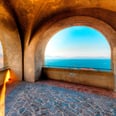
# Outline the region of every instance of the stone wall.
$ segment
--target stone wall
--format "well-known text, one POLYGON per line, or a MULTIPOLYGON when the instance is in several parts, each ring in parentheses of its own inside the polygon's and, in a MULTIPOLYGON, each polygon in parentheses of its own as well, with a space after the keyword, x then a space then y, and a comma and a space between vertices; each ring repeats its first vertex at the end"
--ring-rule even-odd
POLYGON ((0 87, 4 82, 7 70, 6 69, 4 70, 0 70, 0 87))
POLYGON ((113 72, 102 72, 98 71, 84 70, 67 69, 54 68, 43 68, 42 75, 43 77, 44 75, 44 78, 57 80, 70 82, 77 83, 90 86, 100 87, 108 89, 112 89, 113 91, 114 87, 114 76, 113 72))

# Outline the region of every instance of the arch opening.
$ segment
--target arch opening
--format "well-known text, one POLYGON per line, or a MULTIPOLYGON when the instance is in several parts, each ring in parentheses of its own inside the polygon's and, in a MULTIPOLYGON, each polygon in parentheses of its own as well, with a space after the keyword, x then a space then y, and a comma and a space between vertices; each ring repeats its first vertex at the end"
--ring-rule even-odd
POLYGON ((37 81, 41 79, 47 78, 64 81, 75 83, 81 83, 79 84, 89 85, 106 88, 113 89, 114 91, 115 87, 115 76, 114 78, 115 70, 115 45, 116 47, 115 40, 116 34, 114 29, 109 25, 101 20, 92 17, 86 16, 71 16, 73 17, 68 17, 60 20, 56 22, 55 19, 53 22, 49 22, 40 29, 33 38, 25 52, 25 63, 24 72, 25 80, 28 81, 32 82, 37 81), (68 27, 75 26, 75 25, 78 26, 83 26, 83 25, 91 27, 97 30, 103 34, 106 38, 108 42, 109 46, 111 50, 111 65, 112 71, 110 72, 93 71, 89 70, 89 71, 67 69, 55 68, 50 68, 44 67, 45 53, 45 49, 48 42, 54 34, 63 29, 68 27), (30 63, 27 62, 29 61, 30 63), (30 77, 31 74, 31 79, 30 77))
POLYGON ((111 49, 109 43, 103 34, 97 30, 89 26, 72 26, 61 30, 54 35, 52 37, 48 42, 45 49, 44 64, 45 67, 60 68, 64 68, 84 70, 103 71, 108 72, 112 71, 111 49))

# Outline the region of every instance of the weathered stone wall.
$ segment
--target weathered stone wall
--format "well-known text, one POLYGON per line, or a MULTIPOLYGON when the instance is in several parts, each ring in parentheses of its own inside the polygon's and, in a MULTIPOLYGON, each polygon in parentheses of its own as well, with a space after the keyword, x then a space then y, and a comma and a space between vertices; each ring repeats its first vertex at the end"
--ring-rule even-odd
POLYGON ((114 87, 114 76, 113 72, 102 72, 98 71, 84 70, 67 69, 51 68, 43 68, 42 75, 48 79, 52 79, 57 80, 70 82, 77 83, 81 84, 86 85, 92 86, 105 88, 110 89, 112 89, 113 91, 114 87))
POLYGON ((4 82, 7 70, 6 69, 4 70, 0 70, 0 87, 4 82))

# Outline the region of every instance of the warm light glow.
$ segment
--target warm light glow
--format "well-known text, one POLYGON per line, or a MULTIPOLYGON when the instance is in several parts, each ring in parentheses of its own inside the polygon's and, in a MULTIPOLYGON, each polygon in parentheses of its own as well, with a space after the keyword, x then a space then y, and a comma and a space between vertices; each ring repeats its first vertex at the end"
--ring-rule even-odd
POLYGON ((5 82, 1 91, 0 98, 0 116, 5 116, 5 98, 6 88, 6 84, 5 82))
POLYGON ((6 74, 4 82, 3 87, 1 91, 0 98, 0 116, 5 116, 5 101, 6 87, 6 83, 9 81, 10 77, 10 71, 8 70, 6 74))
POLYGON ((33 5, 34 1, 34 0, 30 0, 32 3, 33 5))
POLYGON ((7 83, 9 81, 10 77, 10 71, 8 70, 6 74, 6 76, 4 82, 5 83, 7 83))

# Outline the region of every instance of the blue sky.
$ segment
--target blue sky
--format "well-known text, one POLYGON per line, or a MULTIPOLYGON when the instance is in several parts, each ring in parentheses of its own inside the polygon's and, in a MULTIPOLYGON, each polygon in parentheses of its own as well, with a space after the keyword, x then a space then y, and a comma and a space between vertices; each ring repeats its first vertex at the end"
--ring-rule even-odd
POLYGON ((98 31, 92 28, 85 26, 74 26, 72 27, 66 28, 60 31, 53 36, 49 41, 46 47, 45 53, 45 57, 54 57, 71 58, 104 58, 110 58, 111 56, 111 52, 109 44, 105 37, 98 31))

